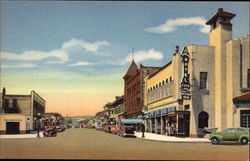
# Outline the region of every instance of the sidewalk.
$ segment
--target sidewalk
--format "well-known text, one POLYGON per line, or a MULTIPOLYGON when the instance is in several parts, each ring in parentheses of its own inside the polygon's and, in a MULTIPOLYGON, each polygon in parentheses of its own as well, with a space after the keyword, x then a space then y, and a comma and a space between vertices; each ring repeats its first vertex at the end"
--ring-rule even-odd
MULTIPOLYGON (((2 134, 0 135, 0 139, 16 138, 37 138, 37 133, 31 133, 29 134, 2 134)), ((43 138, 43 132, 41 131, 39 133, 41 138, 42 136, 43 138)))
POLYGON ((138 138, 147 140, 157 141, 168 142, 172 142, 189 143, 210 143, 210 140, 207 138, 196 138, 184 137, 180 137, 170 136, 158 134, 150 133, 146 132, 144 133, 145 137, 143 138, 142 137, 142 132, 135 132, 135 136, 138 138))

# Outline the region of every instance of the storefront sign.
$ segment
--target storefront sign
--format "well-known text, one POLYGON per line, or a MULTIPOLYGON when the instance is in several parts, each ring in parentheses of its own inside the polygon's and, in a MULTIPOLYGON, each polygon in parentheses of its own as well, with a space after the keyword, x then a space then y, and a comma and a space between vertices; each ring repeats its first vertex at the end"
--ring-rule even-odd
POLYGON ((182 99, 187 99, 187 100, 191 99, 190 88, 190 83, 188 69, 189 57, 189 53, 187 48, 186 46, 183 50, 183 51, 181 55, 182 62, 183 68, 183 72, 182 81, 180 87, 181 91, 182 99))

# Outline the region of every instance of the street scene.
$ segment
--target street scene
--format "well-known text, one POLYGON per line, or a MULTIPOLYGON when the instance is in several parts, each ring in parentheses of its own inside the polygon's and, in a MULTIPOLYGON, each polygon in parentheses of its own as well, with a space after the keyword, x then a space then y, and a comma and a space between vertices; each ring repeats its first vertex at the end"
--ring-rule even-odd
POLYGON ((0 159, 94 159, 111 160, 115 159, 132 160, 249 160, 250 130, 250 65, 249 2, 234 3, 230 2, 186 2, 114 1, 37 1, 13 1, 1 1, 1 17, 0 92, 0 159))
POLYGON ((52 137, 36 139, 32 138, 20 139, 1 139, 0 149, 1 148, 0 154, 1 158, 17 158, 22 159, 26 158, 37 159, 102 159, 114 159, 131 160, 135 159, 142 160, 167 160, 191 160, 248 160, 249 155, 248 152, 248 146, 236 144, 230 145, 213 145, 209 143, 178 143, 158 142, 139 139, 131 138, 130 137, 124 138, 93 129, 79 128, 71 128, 62 133, 59 133, 57 137, 52 137))

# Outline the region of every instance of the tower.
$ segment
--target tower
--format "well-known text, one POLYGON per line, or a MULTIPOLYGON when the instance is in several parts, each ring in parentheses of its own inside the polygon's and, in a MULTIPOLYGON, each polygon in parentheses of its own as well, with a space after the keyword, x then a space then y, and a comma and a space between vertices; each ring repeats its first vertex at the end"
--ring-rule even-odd
POLYGON ((215 49, 215 55, 214 59, 215 67, 215 73, 214 77, 215 81, 215 91, 214 95, 215 99, 215 125, 218 129, 219 131, 223 130, 227 127, 226 122, 227 122, 226 113, 226 42, 230 40, 232 40, 232 28, 231 19, 236 16, 235 15, 235 14, 223 11, 223 8, 219 8, 216 14, 206 22, 206 24, 211 26, 211 29, 209 35, 209 42, 211 47, 212 45, 215 49))

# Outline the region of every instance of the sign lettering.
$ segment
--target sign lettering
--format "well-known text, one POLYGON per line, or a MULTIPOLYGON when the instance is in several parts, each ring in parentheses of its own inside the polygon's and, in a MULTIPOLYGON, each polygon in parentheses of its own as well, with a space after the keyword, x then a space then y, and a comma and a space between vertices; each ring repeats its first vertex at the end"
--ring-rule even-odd
POLYGON ((190 84, 188 70, 189 57, 189 53, 187 49, 187 48, 186 46, 183 50, 183 51, 181 55, 182 62, 183 66, 183 74, 182 81, 180 85, 181 92, 182 98, 183 99, 191 100, 189 99, 191 99, 190 88, 190 84))

